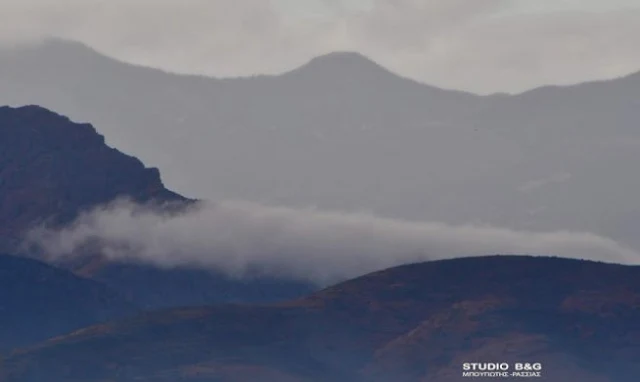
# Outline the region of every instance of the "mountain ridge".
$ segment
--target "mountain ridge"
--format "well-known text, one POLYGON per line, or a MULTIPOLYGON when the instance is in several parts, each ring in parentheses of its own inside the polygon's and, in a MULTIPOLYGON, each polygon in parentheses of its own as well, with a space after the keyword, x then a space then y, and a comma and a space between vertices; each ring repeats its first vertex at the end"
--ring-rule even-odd
POLYGON ((638 329, 640 298, 639 267, 548 257, 514 256, 488 256, 412 264, 381 271, 339 284, 298 300, 270 305, 233 305, 164 310, 85 329, 14 354, 5 360, 7 382, 36 382, 38 375, 50 375, 52 382, 111 380, 125 382, 152 377, 159 381, 235 381, 251 369, 263 370, 255 376, 285 375, 293 381, 400 381, 404 382, 433 381, 445 382, 462 381, 462 362, 543 362, 543 381, 562 382, 569 380, 631 382, 638 371, 640 342, 631 333, 638 329), (83 359, 69 370, 59 367, 78 359, 83 359), (95 349, 98 353, 85 356, 87 348, 95 349), (141 356, 131 358, 123 349, 141 356), (163 344, 162 350, 154 349, 155 344, 163 344), (104 365, 104 359, 112 360, 109 367, 104 365))
POLYGON ((126 65, 135 68, 150 70, 169 75, 199 79, 203 78, 221 81, 279 77, 291 73, 296 73, 305 68, 317 66, 323 62, 334 62, 345 59, 353 63, 365 64, 370 67, 376 68, 400 78, 436 89, 462 93, 481 97, 508 96, 517 96, 541 89, 563 89, 585 84, 596 84, 625 79, 631 77, 640 77, 640 69, 620 76, 598 78, 571 84, 544 84, 518 92, 508 92, 478 93, 452 88, 433 86, 428 83, 410 78, 387 68, 368 56, 358 51, 352 50, 339 50, 331 51, 314 56, 300 64, 277 74, 256 74, 241 76, 222 77, 203 74, 195 74, 168 70, 157 67, 128 62, 111 56, 82 42, 53 37, 35 42, 24 43, 12 48, 0 48, 0 54, 4 51, 35 51, 43 47, 49 50, 67 49, 85 57, 95 57, 99 56, 112 62, 126 65))
POLYGON ((21 108, 0 107, 0 133, 3 149, 0 155, 0 191, 3 195, 0 211, 0 231, 14 236, 6 239, 16 242, 18 235, 39 221, 48 220, 55 224, 68 223, 84 209, 112 201, 117 197, 128 196, 140 202, 152 200, 184 202, 188 200, 164 188, 158 168, 147 168, 137 159, 105 145, 104 137, 90 124, 73 122, 68 118, 39 106, 29 105, 21 108))
POLYGON ((94 122, 109 144, 161 169, 166 187, 194 198, 213 200, 237 199, 269 205, 314 206, 325 210, 368 211, 385 217, 461 225, 473 221, 531 231, 565 230, 593 232, 638 248, 637 238, 618 226, 637 219, 640 213, 624 207, 621 200, 609 200, 603 185, 630 183, 609 171, 593 172, 593 168, 621 168, 620 174, 631 170, 638 109, 634 102, 640 92, 634 78, 579 87, 536 91, 520 96, 478 96, 435 88, 395 75, 357 54, 331 55, 325 69, 321 58, 301 66, 304 75, 287 74, 236 79, 219 79, 200 76, 175 75, 106 58, 80 44, 59 43, 32 47, 28 55, 16 50, 0 55, 0 104, 38 104, 76 119, 94 122), (522 185, 540 179, 554 178, 556 172, 572 175, 560 186, 539 187, 535 192, 520 191, 522 185), (570 199, 565 193, 584 195, 570 199), (615 210, 601 212, 605 205, 615 210), (601 203, 585 202, 597 198, 601 203), (153 146, 146 143, 153 136, 153 146))

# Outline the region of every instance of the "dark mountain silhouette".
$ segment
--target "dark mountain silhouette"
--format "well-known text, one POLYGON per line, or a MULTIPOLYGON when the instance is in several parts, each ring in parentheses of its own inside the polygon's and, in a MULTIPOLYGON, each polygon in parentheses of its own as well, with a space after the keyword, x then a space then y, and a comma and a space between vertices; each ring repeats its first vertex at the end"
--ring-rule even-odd
POLYGON ((237 279, 220 272, 195 268, 181 267, 170 269, 159 268, 153 265, 108 262, 98 257, 86 257, 66 266, 79 274, 101 282, 120 292, 146 309, 155 309, 180 306, 203 305, 214 303, 261 303, 287 300, 310 293, 318 289, 315 285, 309 283, 279 279, 271 277, 249 277, 237 279))
POLYGON ((34 260, 0 254, 0 352, 41 341, 85 326, 123 317, 139 310, 130 300, 97 282, 79 277, 68 271, 56 268, 34 260))
MULTIPOLYGON (((124 197, 143 203, 152 203, 173 213, 197 204, 194 200, 190 200, 166 189, 156 168, 148 168, 139 160, 106 145, 103 137, 89 124, 74 123, 67 118, 37 106, 27 106, 18 108, 0 107, 0 247, 4 252, 22 253, 21 240, 26 231, 37 224, 59 225, 70 222, 81 212, 124 197)), ((127 264, 107 261, 98 253, 88 251, 77 258, 54 261, 56 265, 101 282, 131 298, 141 307, 162 307, 237 301, 271 301, 296 297, 311 291, 313 287, 302 283, 286 283, 270 279, 262 279, 238 281, 224 275, 193 269, 160 269, 142 264, 127 264)))
POLYGON ((159 171, 155 168, 147 168, 137 159, 105 145, 104 139, 90 124, 74 124, 67 118, 37 106, 28 106, 19 108, 0 107, 0 192, 2 199, 0 206, 0 243, 6 248, 16 241, 17 235, 34 223, 47 220, 54 224, 67 223, 77 216, 79 212, 113 200, 119 197, 128 197, 139 202, 158 201, 186 201, 186 199, 164 188, 160 179, 159 171))
POLYGON ((589 231, 608 236, 640 249, 634 228, 640 221, 640 210, 634 207, 640 183, 635 164, 639 161, 638 138, 640 75, 574 86, 545 87, 517 95, 480 96, 435 88, 398 76, 357 53, 335 53, 316 58, 304 66, 278 76, 225 79, 181 75, 125 64, 104 56, 80 44, 53 40, 40 45, 0 49, 0 104, 38 104, 97 125, 110 144, 160 168, 165 182, 171 189, 208 200, 229 199, 347 211, 370 211, 384 216, 462 224, 474 221, 520 229, 589 231))
POLYGON ((462 381, 462 363, 467 362, 540 362, 543 366, 541 381, 635 382, 640 371, 640 268, 559 258, 494 256, 440 261, 408 265, 374 273, 329 288, 302 299, 275 305, 252 306, 244 305, 191 308, 147 313, 134 318, 87 328, 11 355, 5 359, 2 377, 5 382, 36 382, 45 378, 51 382, 134 381, 241 381, 251 379, 266 381, 439 381, 462 381))

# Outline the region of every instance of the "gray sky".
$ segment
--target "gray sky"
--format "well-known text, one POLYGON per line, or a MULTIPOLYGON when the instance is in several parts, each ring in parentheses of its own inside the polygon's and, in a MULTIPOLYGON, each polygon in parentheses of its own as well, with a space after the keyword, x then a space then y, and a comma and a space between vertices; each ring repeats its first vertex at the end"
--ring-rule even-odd
POLYGON ((633 0, 538 0, 534 1, 516 0, 267 0, 3 0, 0 4, 0 39, 5 43, 54 36, 82 41, 103 52, 126 61, 187 73, 199 73, 216 76, 241 76, 259 73, 278 73, 294 68, 314 56, 337 50, 357 50, 400 74, 443 87, 464 89, 482 93, 501 91, 516 92, 544 84, 565 84, 594 79, 617 77, 640 69, 640 2, 633 0))

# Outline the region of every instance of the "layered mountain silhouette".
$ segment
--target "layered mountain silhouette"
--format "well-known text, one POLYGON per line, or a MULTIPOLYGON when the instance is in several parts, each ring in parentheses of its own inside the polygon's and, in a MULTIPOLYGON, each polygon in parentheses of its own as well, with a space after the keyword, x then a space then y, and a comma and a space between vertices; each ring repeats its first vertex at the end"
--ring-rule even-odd
POLYGON ((44 379, 52 382, 133 381, 241 381, 253 379, 264 381, 463 381, 462 366, 464 362, 529 362, 542 364, 542 381, 635 381, 640 370, 640 280, 638 267, 553 258, 495 256, 440 261, 402 266, 364 276, 287 303, 257 306, 243 305, 203 307, 154 312, 81 330, 12 354, 4 360, 3 382, 35 382, 44 379))
POLYGON ((0 254, 0 353, 17 347, 23 346, 90 325, 129 315, 139 311, 139 307, 120 294, 97 282, 77 276, 72 273, 35 260, 0 254))
MULTIPOLYGON (((640 211, 634 207, 640 180, 637 176, 640 75, 570 87, 545 87, 518 95, 481 96, 439 89, 401 78, 357 53, 333 53, 280 76, 222 79, 180 75, 124 64, 75 43, 52 41, 40 45, 0 50, 0 104, 39 105, 96 124, 105 138, 89 124, 74 122, 41 106, 0 107, 0 252, 21 254, 22 235, 37 224, 61 225, 72 221, 79 213, 122 197, 181 213, 198 203, 166 189, 157 170, 142 163, 157 164, 173 188, 197 197, 244 199, 290 205, 309 205, 342 210, 371 210, 390 216, 462 223, 474 218, 518 228, 579 229, 616 234, 618 239, 634 244, 640 211), (124 154, 108 145, 139 155, 143 161, 124 154)), ((188 268, 160 269, 149 265, 111 261, 93 247, 71 260, 40 260, 1 255, 0 264, 0 382, 261 381, 357 381, 390 382, 461 381, 464 362, 541 362, 544 381, 634 382, 640 370, 640 273, 637 267, 552 258, 496 256, 414 264, 377 272, 313 293, 310 285, 267 279, 237 281, 217 273, 188 268)))
POLYGON ((157 168, 147 168, 138 160, 106 145, 103 138, 91 125, 73 123, 67 118, 37 106, 27 106, 19 108, 0 107, 0 192, 2 196, 0 207, 0 242, 5 249, 15 243, 17 234, 37 222, 48 220, 53 224, 68 223, 82 211, 114 200, 119 197, 128 197, 139 202, 154 200, 161 202, 176 201, 186 201, 186 199, 164 188, 157 168))
MULTIPOLYGON (((22 240, 25 233, 42 223, 51 226, 68 224, 80 213, 124 197, 140 203, 151 203, 171 214, 196 206, 196 201, 188 199, 166 189, 156 168, 148 168, 139 160, 106 145, 104 139, 90 124, 73 122, 67 118, 38 106, 28 106, 18 108, 0 107, 0 248, 9 253, 23 253, 22 240)), ((160 269, 150 265, 108 261, 99 251, 88 250, 70 259, 50 259, 45 252, 40 257, 74 273, 101 282, 126 296, 142 308, 193 305, 217 302, 268 301, 295 297, 311 291, 312 287, 303 283, 290 283, 272 279, 235 280, 225 275, 196 269, 160 269)))
POLYGON ((37 45, 0 49, 0 104, 39 104, 78 119, 96 123, 108 143, 159 167, 168 187, 191 196, 212 200, 235 199, 291 206, 314 206, 331 210, 368 211, 391 217, 465 224, 474 221, 520 229, 545 230, 564 229, 599 233, 640 248, 634 228, 640 221, 640 210, 634 207, 640 179, 634 175, 639 158, 637 122, 640 118, 640 75, 567 87, 545 87, 516 95, 481 96, 440 89, 402 78, 357 53, 334 53, 314 59, 302 67, 282 75, 227 79, 180 75, 118 62, 77 43, 53 40, 37 45))

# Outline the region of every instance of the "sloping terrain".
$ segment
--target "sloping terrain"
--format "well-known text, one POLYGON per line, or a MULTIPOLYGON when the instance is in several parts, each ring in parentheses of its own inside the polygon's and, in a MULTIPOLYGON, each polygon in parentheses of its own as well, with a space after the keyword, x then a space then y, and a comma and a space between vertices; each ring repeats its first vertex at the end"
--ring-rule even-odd
POLYGON ((238 381, 248 377, 270 381, 462 381, 462 364, 466 362, 539 362, 543 364, 543 380, 556 382, 575 381, 636 381, 640 366, 640 268, 583 261, 548 258, 494 256, 414 264, 378 272, 346 282, 292 302, 266 306, 224 306, 193 308, 147 313, 132 319, 91 327, 12 354, 5 359, 2 379, 8 382, 37 382, 45 376, 51 382, 136 381, 238 381))
POLYGON ((119 197, 127 197, 140 202, 155 200, 164 202, 173 201, 186 201, 186 199, 164 188, 157 169, 145 167, 139 160, 106 145, 103 138, 91 125, 74 123, 67 118, 37 106, 27 106, 19 108, 0 107, 0 195, 0 242, 5 249, 17 241, 21 233, 35 223, 49 221, 54 224, 69 222, 83 210, 112 201, 119 197))
POLYGON ((139 310, 130 300, 97 282, 79 277, 68 271, 62 270, 34 260, 0 254, 0 353, 13 348, 30 344, 86 326, 130 315, 139 310))

